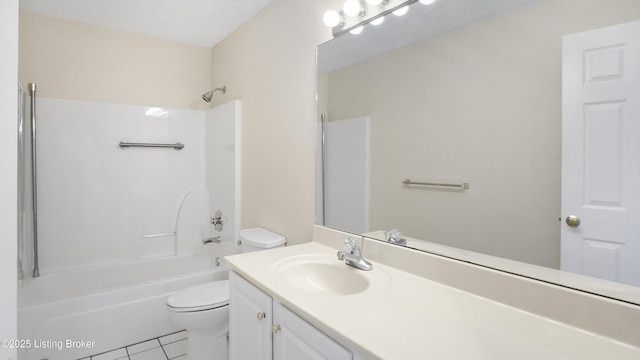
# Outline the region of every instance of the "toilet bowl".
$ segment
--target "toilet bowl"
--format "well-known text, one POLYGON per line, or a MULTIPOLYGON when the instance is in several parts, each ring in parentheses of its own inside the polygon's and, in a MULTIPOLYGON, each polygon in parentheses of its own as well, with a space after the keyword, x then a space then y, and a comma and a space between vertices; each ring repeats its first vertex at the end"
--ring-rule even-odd
POLYGON ((229 318, 229 285, 228 280, 224 280, 201 284, 178 291, 168 298, 166 303, 171 321, 177 325, 187 330, 188 335, 187 346, 187 355, 189 360, 228 360, 228 343, 227 338, 229 318))
MULTIPOLYGON (((228 280, 224 280, 201 284, 181 290, 170 296, 166 303, 170 319, 177 325, 187 330, 188 336, 187 360, 228 360, 228 354, 229 300, 229 287, 228 280)), ((257 251, 286 246, 286 239, 282 236, 261 228, 254 228, 240 231, 241 253, 257 251)))

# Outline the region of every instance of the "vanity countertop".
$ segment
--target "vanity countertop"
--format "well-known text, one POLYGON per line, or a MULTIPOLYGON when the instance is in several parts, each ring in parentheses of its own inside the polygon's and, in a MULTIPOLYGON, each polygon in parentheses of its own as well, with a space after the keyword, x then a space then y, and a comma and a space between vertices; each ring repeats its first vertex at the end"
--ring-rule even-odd
POLYGON ((316 294, 300 290, 283 279, 276 269, 284 259, 302 255, 336 255, 336 249, 312 242, 271 250, 230 256, 226 258, 232 269, 262 290, 337 341, 367 359, 417 359, 426 357, 436 359, 606 359, 640 359, 640 349, 620 342, 488 299, 375 262, 371 287, 366 291, 350 295, 334 295, 316 294), (381 277, 380 271, 387 280, 377 283, 381 277))

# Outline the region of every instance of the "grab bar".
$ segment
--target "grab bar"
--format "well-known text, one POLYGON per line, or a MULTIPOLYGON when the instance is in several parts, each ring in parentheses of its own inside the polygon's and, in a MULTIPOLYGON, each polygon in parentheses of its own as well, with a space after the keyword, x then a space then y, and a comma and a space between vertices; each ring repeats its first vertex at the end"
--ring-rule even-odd
POLYGON ((409 179, 405 179, 403 182, 404 185, 411 185, 428 186, 439 187, 454 188, 462 190, 468 190, 470 187, 469 183, 465 182, 461 183, 453 183, 431 182, 423 182, 413 181, 409 179))
POLYGON ((34 261, 33 278, 40 277, 39 268, 38 243, 37 210, 37 179, 36 146, 36 83, 30 83, 29 88, 31 95, 30 103, 31 121, 31 154, 32 162, 31 160, 32 176, 32 203, 33 225, 33 241, 34 261))
POLYGON ((186 146, 185 145, 178 142, 174 144, 151 143, 134 143, 124 142, 124 141, 119 143, 120 148, 126 149, 130 147, 141 147, 164 148, 173 148, 178 151, 184 148, 186 146))

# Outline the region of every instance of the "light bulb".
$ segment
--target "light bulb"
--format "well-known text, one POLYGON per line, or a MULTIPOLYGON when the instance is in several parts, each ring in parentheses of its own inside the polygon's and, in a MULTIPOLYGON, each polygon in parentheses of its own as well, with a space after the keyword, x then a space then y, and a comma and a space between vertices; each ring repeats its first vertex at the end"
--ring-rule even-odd
POLYGON ((372 6, 376 6, 381 4, 382 2, 382 0, 366 0, 367 4, 371 5, 372 6))
POLYGON ((330 27, 334 27, 339 25, 341 21, 342 20, 340 15, 337 11, 333 10, 329 10, 327 11, 326 11, 323 17, 323 21, 326 26, 330 27))
POLYGON ((360 27, 357 27, 351 30, 350 31, 351 34, 357 35, 361 33, 362 33, 363 29, 363 26, 358 26, 360 27))
POLYGON ((436 0, 419 0, 420 3, 425 5, 429 5, 433 4, 436 0))
POLYGON ((359 15, 362 9, 360 2, 357 0, 346 0, 343 6, 343 10, 346 16, 354 16, 359 15))
POLYGON ((386 17, 382 16, 370 22, 371 24, 376 26, 382 24, 384 22, 385 18, 386 17))
POLYGON ((397 16, 402 16, 406 14, 408 12, 409 8, 408 6, 405 6, 397 10, 393 11, 393 14, 397 16))

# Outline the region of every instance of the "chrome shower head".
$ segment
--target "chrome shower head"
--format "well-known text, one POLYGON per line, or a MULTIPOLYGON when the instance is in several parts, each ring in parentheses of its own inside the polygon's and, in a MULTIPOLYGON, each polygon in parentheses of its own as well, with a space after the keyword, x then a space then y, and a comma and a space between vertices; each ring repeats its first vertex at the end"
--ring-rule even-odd
POLYGON ((221 88, 217 88, 211 91, 209 91, 205 93, 202 95, 202 99, 207 102, 211 102, 213 94, 217 91, 222 91, 223 94, 226 93, 226 86, 225 86, 221 88))
POLYGON ((213 92, 211 91, 209 91, 202 95, 202 99, 207 102, 210 102, 212 100, 213 92))

